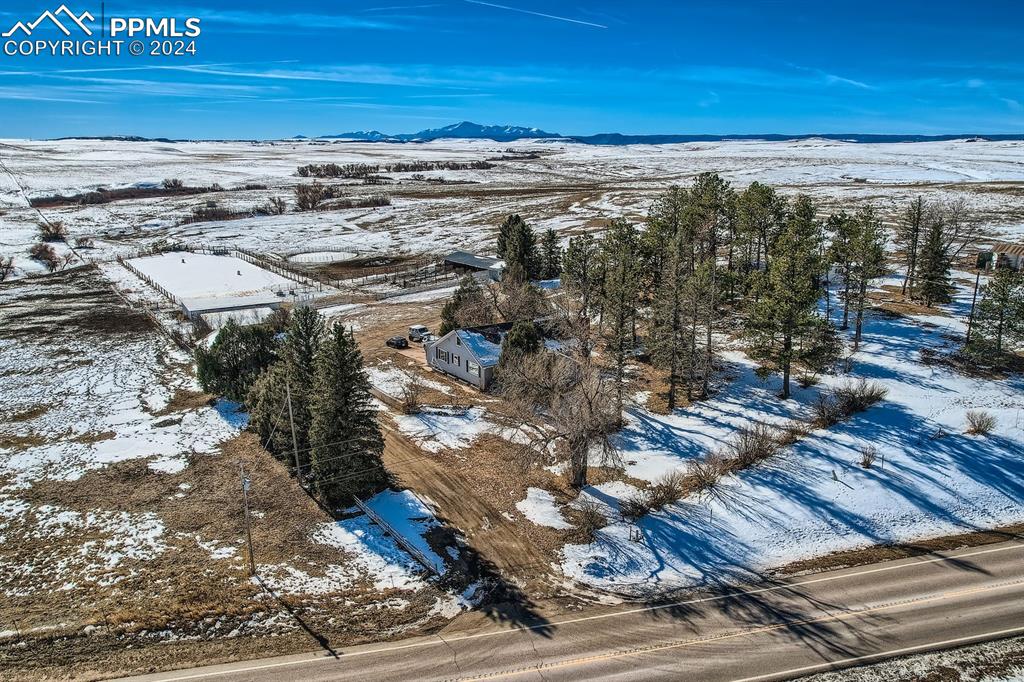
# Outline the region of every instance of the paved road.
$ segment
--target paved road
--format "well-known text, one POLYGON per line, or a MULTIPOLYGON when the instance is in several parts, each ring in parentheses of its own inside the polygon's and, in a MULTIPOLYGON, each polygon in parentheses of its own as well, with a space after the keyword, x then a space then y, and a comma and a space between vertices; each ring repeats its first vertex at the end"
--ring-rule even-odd
POLYGON ((1009 542, 738 588, 729 594, 707 592, 671 605, 596 610, 532 626, 489 625, 480 629, 342 650, 334 657, 320 653, 268 659, 133 678, 135 682, 164 680, 262 681, 491 679, 532 680, 652 680, 656 679, 753 681, 784 679, 893 656, 1024 633, 1024 543, 1009 542))

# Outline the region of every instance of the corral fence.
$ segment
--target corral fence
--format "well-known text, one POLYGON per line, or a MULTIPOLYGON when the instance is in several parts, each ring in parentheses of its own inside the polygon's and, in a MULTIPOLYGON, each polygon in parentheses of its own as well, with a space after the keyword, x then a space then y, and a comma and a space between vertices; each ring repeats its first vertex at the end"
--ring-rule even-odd
POLYGON ((353 497, 354 503, 371 521, 380 527, 403 549, 428 571, 435 576, 442 576, 442 570, 408 539, 399 532, 378 514, 357 497, 353 497))

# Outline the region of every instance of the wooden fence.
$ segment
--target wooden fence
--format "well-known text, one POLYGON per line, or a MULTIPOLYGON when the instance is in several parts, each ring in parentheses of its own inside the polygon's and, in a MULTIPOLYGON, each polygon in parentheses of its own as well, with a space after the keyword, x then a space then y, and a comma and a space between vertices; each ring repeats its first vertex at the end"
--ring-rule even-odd
POLYGON ((379 515, 357 497, 353 497, 355 504, 374 523, 379 526, 399 544, 404 550, 433 575, 440 576, 442 570, 408 539, 401 534, 379 515))

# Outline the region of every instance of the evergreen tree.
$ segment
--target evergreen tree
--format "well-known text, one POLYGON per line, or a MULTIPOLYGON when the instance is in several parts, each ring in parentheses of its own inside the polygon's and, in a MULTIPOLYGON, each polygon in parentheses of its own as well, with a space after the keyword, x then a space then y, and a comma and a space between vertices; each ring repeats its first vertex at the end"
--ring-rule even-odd
POLYGON ((528 280, 537 279, 540 273, 541 263, 536 237, 532 229, 520 218, 511 224, 503 249, 503 257, 506 263, 506 275, 508 271, 523 273, 528 280))
POLYGON ((743 242, 749 246, 747 260, 755 270, 767 269, 774 242, 785 224, 785 200, 778 196, 773 188, 755 181, 737 197, 736 204, 737 233, 742 236, 743 242))
POLYGON ((302 306, 293 311, 282 348, 281 356, 286 368, 288 388, 290 392, 295 435, 294 445, 299 452, 299 465, 304 473, 308 470, 309 450, 308 433, 311 419, 309 405, 314 388, 315 358, 325 332, 325 323, 321 314, 313 308, 302 306))
POLYGON ((511 214, 505 218, 499 227, 499 232, 496 245, 496 254, 499 259, 506 259, 507 255, 507 247, 509 235, 514 231, 525 225, 525 221, 517 214, 511 214))
POLYGON ((566 290, 580 298, 582 312, 587 315, 593 315, 594 305, 599 294, 603 276, 599 244, 588 232, 571 238, 563 259, 562 285, 566 290))
POLYGON ((1014 350, 1024 344, 1024 272, 1016 272, 1008 268, 998 268, 990 278, 974 316, 970 350, 975 353, 1000 355, 1006 350, 1014 350))
POLYGON ((670 253, 677 235, 680 231, 685 217, 689 194, 687 190, 673 185, 664 193, 656 199, 649 212, 646 222, 646 227, 640 238, 640 249, 643 261, 643 272, 645 284, 651 292, 657 291, 662 276, 665 272, 670 253))
POLYGON ((669 410, 674 410, 677 404, 678 386, 684 382, 687 376, 686 370, 691 369, 692 359, 689 354, 687 314, 690 308, 687 304, 687 286, 690 274, 687 253, 688 248, 678 231, 673 237, 665 254, 663 272, 659 280, 652 304, 651 344, 652 360, 656 366, 668 372, 667 406, 669 410))
POLYGON ((820 268, 819 235, 815 219, 816 207, 806 195, 800 195, 795 201, 785 228, 775 244, 767 278, 763 282, 760 294, 747 321, 747 331, 759 355, 773 361, 781 370, 783 379, 782 398, 788 399, 791 393, 790 380, 795 341, 815 326, 814 314, 820 291, 816 279, 820 268))
POLYGON ((332 508, 350 503, 352 496, 365 496, 375 493, 388 483, 388 476, 381 459, 384 443, 371 398, 369 381, 363 369, 362 358, 356 342, 350 331, 338 324, 328 332, 316 355, 314 389, 311 401, 311 423, 309 436, 312 449, 310 481, 315 492, 332 508))
POLYGON ((506 365, 510 362, 514 362, 526 356, 537 352, 541 349, 543 340, 535 324, 527 320, 521 320, 514 323, 502 343, 499 365, 506 365))
POLYGON ((695 300, 696 308, 703 312, 702 325, 704 332, 704 356, 701 363, 701 396, 706 397, 709 392, 714 348, 713 335, 716 311, 720 296, 719 290, 718 257, 719 247, 723 238, 730 233, 734 215, 735 200, 729 183, 713 173, 702 173, 696 178, 690 191, 690 201, 687 212, 691 227, 697 259, 693 269, 695 273, 704 273, 705 283, 702 287, 692 289, 695 295, 703 294, 695 300))
POLYGON ((278 361, 263 371, 255 381, 247 394, 246 403, 249 413, 248 428, 256 434, 260 440, 275 457, 290 467, 294 467, 294 459, 286 397, 286 383, 288 370, 284 362, 278 361))
POLYGON ((442 336, 455 329, 489 324, 494 321, 493 309, 482 288, 475 278, 471 275, 465 275, 451 298, 447 301, 441 310, 441 319, 442 323, 439 332, 442 336))
POLYGON ((918 196, 904 211, 896 231, 896 240, 903 248, 906 254, 907 264, 906 276, 902 286, 902 293, 914 297, 915 283, 923 227, 929 210, 922 197, 918 196))
POLYGON ((243 402, 252 384, 264 369, 277 359, 277 343, 271 330, 263 325, 241 327, 233 320, 229 320, 220 331, 209 349, 200 347, 196 352, 197 378, 204 391, 221 395, 238 402, 243 402))
POLYGON ((929 222, 926 226, 920 254, 916 283, 917 290, 927 307, 931 307, 936 303, 947 303, 951 300, 950 296, 951 286, 949 275, 950 260, 949 255, 949 246, 945 239, 942 221, 937 219, 929 222))
POLYGON ((637 301, 639 294, 639 251, 638 233, 635 225, 623 219, 616 219, 609 227, 602 241, 602 251, 605 269, 604 307, 609 323, 609 345, 615 366, 616 408, 621 416, 625 379, 625 365, 626 359, 635 346, 636 335, 637 301))
POLYGON ((855 298, 856 314, 854 341, 854 351, 858 349, 862 336, 863 319, 867 296, 868 285, 872 280, 885 274, 885 236, 881 222, 871 207, 866 207, 857 214, 855 232, 850 244, 851 262, 849 276, 852 283, 852 290, 855 298))
POLYGON ((540 269, 539 276, 543 279, 554 279, 560 276, 562 269, 562 262, 563 250, 559 243, 557 236, 553 230, 549 228, 545 232, 541 240, 540 263, 540 269))
POLYGON ((826 317, 814 317, 808 324, 807 328, 802 336, 799 359, 815 372, 827 372, 842 355, 844 345, 841 335, 831 320, 826 317))
POLYGON ((852 280, 851 273, 853 253, 853 244, 857 230, 857 221, 843 210, 842 212, 830 215, 826 222, 827 228, 832 235, 832 241, 826 257, 829 264, 834 264, 838 267, 843 280, 843 319, 841 328, 845 330, 849 325, 849 315, 852 296, 852 280))

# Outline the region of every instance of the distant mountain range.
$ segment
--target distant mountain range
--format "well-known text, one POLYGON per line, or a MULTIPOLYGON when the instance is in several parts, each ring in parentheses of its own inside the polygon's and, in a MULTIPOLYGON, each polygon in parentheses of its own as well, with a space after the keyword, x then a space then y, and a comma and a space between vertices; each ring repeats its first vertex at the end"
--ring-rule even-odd
POLYGON ((724 135, 702 134, 639 134, 605 133, 590 135, 566 135, 545 131, 535 127, 486 125, 463 121, 448 126, 411 133, 389 135, 376 130, 351 132, 321 136, 322 139, 341 139, 380 142, 416 142, 450 138, 461 139, 487 139, 504 142, 526 139, 555 139, 595 145, 661 144, 739 140, 791 141, 815 138, 836 141, 866 143, 883 143, 964 140, 1024 140, 1024 134, 1005 134, 983 135, 966 134, 950 135, 850 134, 742 134, 724 135))
MULTIPOLYGON (((376 130, 358 131, 318 136, 312 139, 327 139, 399 143, 422 142, 441 139, 484 139, 499 142, 508 142, 525 139, 544 139, 595 145, 612 145, 661 144, 728 141, 733 140, 796 141, 814 139, 859 143, 894 143, 963 140, 972 141, 1024 141, 1024 134, 986 134, 910 135, 888 134, 798 134, 794 135, 776 134, 639 134, 605 133, 590 135, 564 135, 531 127, 508 125, 484 125, 466 121, 443 127, 423 130, 416 133, 389 134, 376 130)), ((98 136, 56 139, 82 139, 174 142, 165 138, 149 138, 134 136, 98 136)), ((290 139, 300 140, 311 139, 304 135, 297 135, 290 139)))
POLYGON ((488 139, 500 142, 534 138, 563 138, 560 134, 547 132, 534 127, 485 125, 465 121, 440 128, 423 130, 416 133, 388 135, 375 130, 352 132, 323 136, 328 139, 349 139, 365 141, 394 141, 398 142, 425 141, 450 138, 463 139, 488 139))

